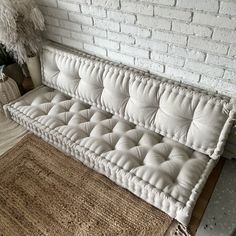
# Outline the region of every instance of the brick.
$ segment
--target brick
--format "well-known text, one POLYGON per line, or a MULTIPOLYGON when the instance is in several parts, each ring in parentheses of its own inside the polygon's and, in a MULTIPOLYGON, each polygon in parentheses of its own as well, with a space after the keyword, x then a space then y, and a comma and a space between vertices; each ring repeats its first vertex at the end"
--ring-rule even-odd
POLYGON ((120 52, 121 50, 121 52, 126 54, 128 55, 140 57, 145 58, 149 58, 149 51, 144 49, 141 49, 136 47, 132 47, 127 45, 123 45, 121 44, 120 52))
POLYGON ((187 43, 187 38, 186 36, 172 33, 159 31, 158 30, 154 30, 153 33, 152 38, 155 39, 162 41, 169 42, 169 43, 173 43, 181 45, 184 45, 184 47, 187 43))
POLYGON ((236 76, 236 72, 231 71, 227 70, 226 69, 223 77, 223 78, 230 81, 234 81, 235 83, 236 76))
POLYGON ((194 35, 204 37, 210 37, 212 34, 212 30, 204 26, 190 24, 186 23, 178 22, 173 22, 172 25, 172 31, 173 31, 189 35, 194 35))
POLYGON ((228 49, 228 46, 211 40, 202 39, 195 37, 190 37, 188 42, 188 46, 192 48, 195 48, 209 52, 212 52, 220 54, 226 54, 228 49))
POLYGON ((95 7, 88 5, 81 5, 81 12, 84 14, 97 17, 102 18, 106 17, 106 10, 105 12, 104 8, 99 7, 95 7))
POLYGON ((169 64, 179 66, 183 66, 185 60, 181 58, 172 56, 171 55, 163 54, 162 54, 158 52, 153 51, 151 54, 151 59, 160 63, 169 64))
POLYGON ((72 33, 68 30, 61 28, 53 26, 49 26, 48 24, 47 29, 47 31, 53 34, 63 36, 68 36, 66 37, 70 36, 70 33, 72 33))
POLYGON ((125 12, 131 12, 131 13, 147 15, 153 16, 153 5, 142 2, 130 1, 126 1, 122 0, 121 3, 121 10, 125 12))
POLYGON ((77 40, 75 40, 63 37, 62 39, 62 43, 70 47, 71 47, 81 50, 83 49, 83 43, 77 40))
POLYGON ((229 96, 234 97, 235 95, 236 86, 235 82, 226 80, 222 80, 221 78, 211 78, 206 76, 202 76, 200 82, 200 84, 202 88, 210 90, 215 92, 222 93, 229 96))
POLYGON ((116 52, 115 52, 108 50, 108 56, 110 59, 120 63, 123 63, 129 65, 134 65, 134 58, 135 57, 126 55, 116 52))
POLYGON ((190 70, 193 71, 197 72, 201 74, 204 74, 211 77, 222 77, 224 72, 224 70, 215 66, 209 65, 199 62, 198 62, 187 60, 185 63, 185 68, 190 70))
POLYGON ((64 20, 60 20, 60 26, 69 30, 77 31, 81 31, 81 25, 77 23, 75 23, 68 21, 64 20))
POLYGON ((229 51, 229 56, 231 56, 236 57, 236 46, 231 46, 230 50, 229 51))
POLYGON ((216 15, 204 14, 205 13, 194 12, 193 21, 193 23, 205 25, 216 27, 221 27, 225 28, 234 29, 236 28, 236 20, 228 17, 216 15))
POLYGON ((75 32, 71 32, 71 35, 72 39, 77 39, 75 40, 83 41, 87 43, 93 43, 93 36, 79 32, 80 33, 75 32))
POLYGON ((136 58, 135 61, 135 65, 140 68, 145 70, 149 70, 152 73, 159 73, 159 72, 163 73, 164 71, 164 65, 160 64, 150 60, 142 58, 136 58))
POLYGON ((107 18, 108 18, 114 21, 125 23, 132 24, 134 23, 136 18, 135 17, 134 15, 126 13, 123 13, 119 11, 115 11, 107 10, 107 18))
POLYGON ((236 43, 236 31, 228 30, 219 29, 215 29, 214 33, 213 34, 213 39, 218 40, 223 42, 232 43, 236 43))
POLYGON ((119 7, 119 1, 115 0, 92 0, 92 5, 96 6, 100 6, 104 8, 111 9, 118 9, 119 7))
POLYGON ((95 27, 93 27, 82 25, 82 31, 88 34, 99 36, 105 38, 106 38, 107 34, 107 32, 105 30, 99 29, 95 27))
POLYGON ((103 57, 106 57, 106 49, 96 46, 89 44, 84 44, 84 49, 94 55, 99 55, 103 57))
POLYGON ((136 38, 136 44, 139 48, 140 47, 147 49, 151 49, 149 50, 154 51, 167 52, 168 44, 163 42, 151 41, 150 39, 136 38))
POLYGON ((177 6, 183 8, 201 10, 209 12, 218 12, 219 7, 218 2, 219 1, 213 0, 177 0, 177 6))
POLYGON ((236 57, 235 59, 223 57, 221 56, 211 55, 207 55, 206 63, 207 61, 207 63, 221 66, 232 69, 236 70, 236 57))
POLYGON ((51 1, 45 0, 36 0, 35 2, 39 5, 53 7, 57 7, 57 0, 49 0, 51 1))
POLYGON ((51 40, 55 42, 61 43, 62 41, 61 36, 52 34, 52 33, 46 31, 46 32, 43 33, 43 36, 47 39, 51 40))
POLYGON ((59 0, 57 1, 62 1, 71 3, 82 4, 91 4, 91 1, 89 0, 59 0))
POLYGON ((63 0, 63 2, 58 0, 58 8, 60 9, 72 11, 76 12, 80 12, 80 6, 77 4, 72 3, 68 2, 64 2, 63 0))
POLYGON ((141 15, 137 15, 137 24, 147 28, 152 28, 161 29, 170 30, 171 26, 171 22, 168 20, 156 17, 153 17, 141 15))
POLYGON ((150 30, 136 26, 132 25, 121 24, 121 32, 128 34, 129 34, 142 37, 149 37, 151 34, 150 30))
POLYGON ((47 7, 40 7, 40 9, 44 14, 45 15, 46 15, 54 17, 61 19, 68 19, 68 16, 67 11, 55 8, 47 7))
POLYGON ((231 97, 235 97, 236 86, 235 82, 233 83, 230 81, 219 80, 219 82, 216 86, 216 90, 220 93, 225 93, 223 94, 227 95, 231 97))
POLYGON ((93 39, 95 40, 95 44, 97 45, 105 48, 105 47, 109 49, 118 50, 119 48, 119 43, 109 40, 96 37, 93 39))
POLYGON ((122 42, 126 44, 134 44, 135 40, 131 35, 128 35, 120 33, 112 32, 108 32, 108 39, 113 40, 118 42, 122 42))
POLYGON ((176 56, 180 56, 182 57, 191 59, 199 61, 204 61, 205 59, 205 54, 202 52, 197 51, 192 49, 179 47, 174 45, 170 45, 168 49, 168 54, 174 55, 176 56))
POLYGON ((167 65, 165 69, 165 73, 173 78, 173 76, 176 80, 176 78, 180 78, 180 81, 188 81, 188 84, 191 80, 192 84, 194 81, 194 83, 198 83, 199 81, 200 75, 196 73, 187 71, 183 69, 172 67, 168 65, 167 65))
POLYGON ((201 88, 206 89, 213 91, 217 91, 217 89, 216 88, 219 82, 220 78, 218 78, 214 77, 214 78, 203 75, 202 75, 200 79, 199 86, 200 84, 201 88))
POLYGON ((69 13, 69 19, 72 21, 77 22, 81 24, 87 25, 91 25, 93 24, 92 17, 88 16, 87 16, 80 14, 69 13))
POLYGON ((220 4, 220 11, 218 11, 222 14, 224 14, 236 16, 236 3, 234 2, 227 2, 221 1, 220 4))
POLYGON ((175 4, 175 0, 153 0, 153 2, 158 4, 170 6, 174 6, 175 4))
POLYGON ((105 20, 94 18, 94 26, 98 28, 100 28, 106 30, 114 31, 119 32, 120 28, 120 27, 119 23, 110 21, 109 20, 105 20))
POLYGON ((191 19, 191 12, 189 12, 181 10, 170 8, 158 6, 155 6, 154 11, 154 15, 155 15, 167 18, 182 20, 186 21, 190 21, 191 19))
POLYGON ((47 24, 55 26, 59 26, 59 19, 49 16, 44 16, 45 22, 47 24))
POLYGON ((175 5, 175 0, 145 0, 145 2, 147 2, 157 4, 159 5, 160 3, 160 5, 173 6, 175 5))

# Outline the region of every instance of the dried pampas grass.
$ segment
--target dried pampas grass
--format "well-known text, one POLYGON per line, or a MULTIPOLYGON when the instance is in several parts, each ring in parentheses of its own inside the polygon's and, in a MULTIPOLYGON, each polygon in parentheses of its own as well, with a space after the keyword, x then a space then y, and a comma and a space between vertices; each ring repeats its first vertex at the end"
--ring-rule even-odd
POLYGON ((24 64, 29 56, 34 56, 39 51, 41 44, 41 33, 45 28, 44 19, 42 14, 38 8, 33 0, 1 0, 0 9, 0 42, 5 46, 7 51, 14 57, 19 64, 24 64))

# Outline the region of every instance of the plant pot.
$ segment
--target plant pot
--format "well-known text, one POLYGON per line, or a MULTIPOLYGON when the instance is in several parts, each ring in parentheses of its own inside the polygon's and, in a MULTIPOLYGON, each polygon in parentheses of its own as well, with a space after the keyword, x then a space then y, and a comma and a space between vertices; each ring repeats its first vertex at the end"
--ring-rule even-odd
POLYGON ((34 87, 39 87, 37 86, 41 85, 41 75, 40 64, 39 57, 37 56, 33 57, 29 57, 27 62, 26 62, 28 69, 30 75, 33 83, 34 87))

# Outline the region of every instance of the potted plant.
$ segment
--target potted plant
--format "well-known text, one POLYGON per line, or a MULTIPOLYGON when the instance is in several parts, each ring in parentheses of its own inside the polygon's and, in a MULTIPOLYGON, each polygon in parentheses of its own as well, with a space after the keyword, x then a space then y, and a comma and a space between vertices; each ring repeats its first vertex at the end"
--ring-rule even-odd
POLYGON ((37 58, 35 57, 40 49, 42 39, 41 37, 41 33, 45 28, 44 19, 42 14, 38 8, 33 0, 1 0, 0 9, 0 43, 4 46, 6 50, 16 61, 20 65, 24 68, 26 68, 25 64, 27 64, 32 79, 35 87, 41 82, 34 76, 36 70, 39 70, 37 63, 38 63, 37 58))

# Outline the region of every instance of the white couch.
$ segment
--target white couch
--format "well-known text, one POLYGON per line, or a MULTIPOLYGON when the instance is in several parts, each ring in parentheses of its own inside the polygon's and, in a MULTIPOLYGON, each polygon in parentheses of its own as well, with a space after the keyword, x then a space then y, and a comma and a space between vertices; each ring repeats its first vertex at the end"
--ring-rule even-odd
POLYGON ((235 117, 232 100, 230 98, 211 94, 191 87, 178 84, 174 82, 92 56, 81 52, 76 52, 53 45, 44 45, 41 56, 42 78, 43 85, 4 107, 8 115, 14 120, 52 144, 78 159, 86 165, 105 175, 112 180, 141 198, 165 212, 185 225, 189 222, 194 205, 208 177, 222 153, 228 135, 235 117))

